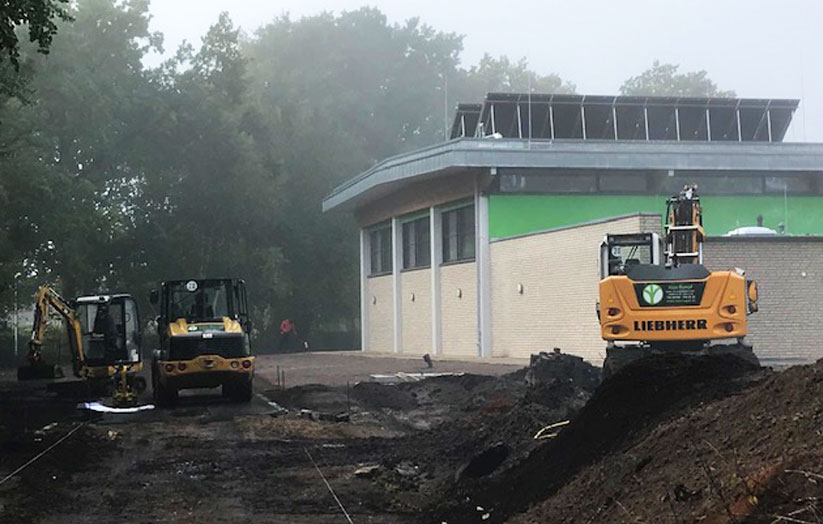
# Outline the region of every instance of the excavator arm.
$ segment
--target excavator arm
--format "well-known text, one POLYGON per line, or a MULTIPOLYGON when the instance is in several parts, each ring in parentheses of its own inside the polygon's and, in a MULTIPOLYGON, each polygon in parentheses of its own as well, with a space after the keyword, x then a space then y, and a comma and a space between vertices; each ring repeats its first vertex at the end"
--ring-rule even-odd
POLYGON ((43 360, 42 347, 45 334, 48 323, 49 311, 52 309, 62 317, 68 338, 71 355, 74 362, 81 362, 83 358, 82 335, 80 323, 75 311, 67 301, 48 285, 43 285, 38 290, 35 297, 34 317, 29 344, 29 350, 26 364, 18 369, 18 378, 22 380, 42 378, 57 378, 62 376, 62 372, 59 367, 49 365, 43 360))

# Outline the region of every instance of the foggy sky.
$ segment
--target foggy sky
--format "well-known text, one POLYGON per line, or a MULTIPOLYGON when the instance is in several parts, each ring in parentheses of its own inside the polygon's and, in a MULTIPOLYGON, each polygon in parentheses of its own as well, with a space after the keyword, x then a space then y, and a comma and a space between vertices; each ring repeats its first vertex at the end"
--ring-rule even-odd
POLYGON ((170 53, 185 39, 198 45, 202 36, 223 10, 248 33, 286 12, 294 19, 326 10, 338 12, 368 5, 381 9, 393 23, 416 17, 436 29, 464 35, 463 66, 475 64, 486 51, 494 56, 507 55, 514 60, 525 57, 533 69, 542 74, 555 73, 576 84, 579 94, 617 94, 622 81, 647 69, 655 59, 681 65, 680 72, 705 69, 721 89, 734 89, 739 96, 759 98, 798 98, 802 101, 785 140, 823 142, 823 3, 818 0, 536 0, 528 1, 449 0, 276 0, 152 0, 152 30, 164 33, 166 53, 170 53))

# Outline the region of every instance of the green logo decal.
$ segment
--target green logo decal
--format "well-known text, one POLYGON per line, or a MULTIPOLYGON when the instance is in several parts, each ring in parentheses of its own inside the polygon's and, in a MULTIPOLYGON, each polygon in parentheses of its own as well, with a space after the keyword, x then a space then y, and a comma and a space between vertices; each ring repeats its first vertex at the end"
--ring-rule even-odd
POLYGON ((655 305, 659 304, 662 300, 664 295, 663 290, 660 285, 654 284, 648 284, 643 290, 642 295, 643 299, 647 304, 651 305, 655 305))

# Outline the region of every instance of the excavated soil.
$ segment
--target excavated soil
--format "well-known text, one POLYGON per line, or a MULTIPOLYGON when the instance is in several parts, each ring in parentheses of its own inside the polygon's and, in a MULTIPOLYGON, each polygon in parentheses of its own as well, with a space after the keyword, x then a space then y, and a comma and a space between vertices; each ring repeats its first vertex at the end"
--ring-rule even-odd
POLYGON ((760 381, 757 385, 713 402, 694 401, 687 410, 677 409, 676 414, 638 434, 625 445, 574 477, 551 497, 537 504, 512 522, 675 522, 727 523, 823 522, 823 360, 814 365, 794 367, 760 381))
POLYGON ((262 379, 255 385, 259 394, 250 405, 230 404, 217 395, 183 398, 177 407, 130 417, 85 419, 66 403, 20 384, 0 381, 0 479, 78 425, 86 423, 70 438, 0 488, 0 522, 48 523, 103 522, 340 522, 346 519, 318 473, 319 469, 355 522, 676 523, 823 523, 823 361, 777 373, 754 367, 733 357, 663 356, 636 362, 599 385, 599 370, 571 356, 537 355, 529 368, 496 377, 460 374, 392 385, 370 382, 302 385, 281 390, 262 379), (546 433, 555 437, 535 441, 539 429, 565 420, 570 422, 546 433))

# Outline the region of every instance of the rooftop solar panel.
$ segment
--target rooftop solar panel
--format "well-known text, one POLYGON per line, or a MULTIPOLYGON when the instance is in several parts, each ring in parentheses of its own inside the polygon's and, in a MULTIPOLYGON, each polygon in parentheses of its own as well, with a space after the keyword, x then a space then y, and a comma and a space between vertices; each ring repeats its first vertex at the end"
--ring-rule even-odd
POLYGON ((597 96, 589 95, 530 93, 501 93, 493 92, 488 94, 482 104, 459 104, 451 132, 451 138, 495 136, 524 139, 632 140, 709 141, 778 142, 783 140, 799 101, 795 99, 763 99, 688 97, 597 96))

